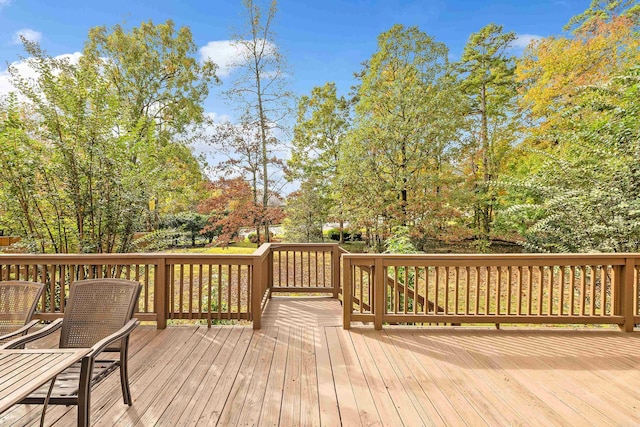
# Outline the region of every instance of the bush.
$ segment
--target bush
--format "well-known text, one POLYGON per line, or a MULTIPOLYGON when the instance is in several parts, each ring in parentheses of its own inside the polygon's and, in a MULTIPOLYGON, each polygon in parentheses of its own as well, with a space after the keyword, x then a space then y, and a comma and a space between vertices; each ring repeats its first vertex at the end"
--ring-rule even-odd
MULTIPOLYGON (((258 240, 257 233, 253 232, 252 232, 248 234, 247 239, 252 243, 257 244, 258 240)), ((270 241, 274 241, 274 234, 273 232, 269 232, 270 237, 270 241)), ((264 238, 264 234, 261 234, 260 238, 261 242, 259 243, 264 243, 265 239, 264 238)))
MULTIPOLYGON (((354 231, 349 230, 345 228, 343 232, 344 237, 344 241, 362 241, 362 232, 358 230, 354 231)), ((333 228, 326 231, 326 235, 328 239, 335 241, 340 241, 340 230, 337 228, 333 228)))

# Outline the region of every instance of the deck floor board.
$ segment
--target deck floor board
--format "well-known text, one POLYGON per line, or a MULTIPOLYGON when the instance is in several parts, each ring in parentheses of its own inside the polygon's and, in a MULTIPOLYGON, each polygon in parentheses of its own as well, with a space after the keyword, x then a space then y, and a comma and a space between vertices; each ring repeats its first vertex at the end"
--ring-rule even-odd
MULTIPOLYGON (((268 426, 439 425, 556 425, 640 425, 640 355, 640 337, 606 328, 573 330, 569 328, 445 328, 389 327, 375 332, 369 324, 346 331, 340 327, 340 306, 336 300, 306 297, 299 300, 279 297, 269 303, 262 330, 255 331, 249 326, 175 326, 159 331, 152 327, 140 327, 132 334, 129 367, 134 406, 123 405, 118 374, 113 374, 92 391, 91 425, 155 426, 254 425, 268 426)), ((0 426, 38 426, 40 405, 16 405, 0 416, 0 426)), ((58 427, 75 426, 76 407, 51 406, 47 412, 45 425, 58 427)), ((54 337, 37 345, 55 346, 54 337)))

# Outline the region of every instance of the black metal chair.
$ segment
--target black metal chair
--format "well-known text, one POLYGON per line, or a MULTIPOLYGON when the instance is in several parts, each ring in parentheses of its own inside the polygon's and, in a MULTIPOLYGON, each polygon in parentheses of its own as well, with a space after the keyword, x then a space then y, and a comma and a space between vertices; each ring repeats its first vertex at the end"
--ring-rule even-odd
POLYGON ((124 403, 131 406, 132 400, 129 386, 127 365, 129 336, 139 322, 132 317, 137 305, 142 286, 137 282, 126 280, 105 278, 79 281, 72 283, 63 318, 57 320, 42 330, 5 344, 4 348, 19 348, 25 344, 46 336, 61 328, 59 348, 92 348, 91 352, 79 362, 62 372, 52 382, 26 398, 20 403, 29 404, 44 404, 41 423, 42 425, 47 404, 78 405, 78 426, 88 426, 90 419, 90 390, 110 373, 119 368, 124 403), (97 358, 107 352, 119 352, 119 358, 97 358))
POLYGON ((24 281, 2 281, 0 284, 0 344, 4 343, 26 334, 30 328, 37 324, 39 320, 31 320, 34 314, 40 297, 44 289, 44 284, 24 281))

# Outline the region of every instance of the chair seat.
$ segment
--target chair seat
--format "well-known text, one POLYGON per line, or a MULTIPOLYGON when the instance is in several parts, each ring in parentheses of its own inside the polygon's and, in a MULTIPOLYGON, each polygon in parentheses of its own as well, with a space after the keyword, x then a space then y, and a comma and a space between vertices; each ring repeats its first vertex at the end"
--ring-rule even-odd
MULTIPOLYGON (((77 362, 65 370, 56 377, 55 384, 50 396, 51 403, 63 403, 67 401, 74 402, 77 400, 78 388, 81 371, 81 363, 77 362)), ((98 360, 94 361, 94 367, 91 380, 91 387, 93 387, 107 377, 110 373, 119 368, 120 364, 120 360, 107 359, 103 360, 98 360)), ((49 381, 22 401, 26 404, 33 403, 41 403, 49 391, 50 385, 49 381)))

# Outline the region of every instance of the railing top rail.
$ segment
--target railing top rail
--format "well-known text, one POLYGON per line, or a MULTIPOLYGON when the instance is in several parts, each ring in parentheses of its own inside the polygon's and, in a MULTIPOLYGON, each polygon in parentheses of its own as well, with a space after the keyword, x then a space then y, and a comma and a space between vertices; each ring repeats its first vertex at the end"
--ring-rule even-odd
POLYGON ((0 260, 6 262, 17 263, 25 261, 42 263, 51 262, 72 262, 89 263, 93 260, 99 261, 103 263, 107 261, 114 263, 122 262, 126 263, 130 263, 131 261, 142 262, 148 261, 153 262, 162 259, 178 261, 185 260, 205 261, 210 262, 217 259, 224 260, 247 260, 247 263, 256 256, 253 254, 191 254, 187 253, 183 254, 167 253, 110 253, 108 254, 0 254, 0 260))
POLYGON ((312 250, 331 251, 335 247, 339 245, 336 243, 271 243, 271 250, 312 250))
POLYGON ((263 243, 260 247, 255 250, 251 255, 253 257, 259 257, 260 259, 264 259, 270 252, 273 244, 271 243, 263 243))
POLYGON ((395 260, 432 260, 436 261, 440 260, 445 261, 486 260, 541 260, 552 260, 556 259, 569 260, 621 260, 629 258, 640 259, 640 253, 581 253, 559 254, 538 254, 534 253, 520 254, 372 254, 344 253, 343 257, 353 259, 376 259, 381 258, 395 260))

